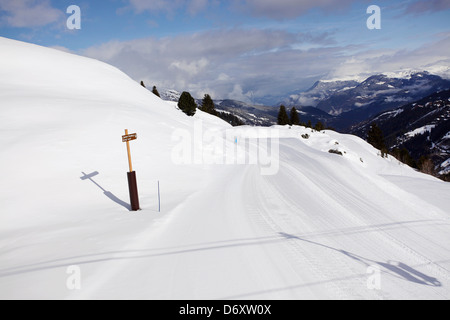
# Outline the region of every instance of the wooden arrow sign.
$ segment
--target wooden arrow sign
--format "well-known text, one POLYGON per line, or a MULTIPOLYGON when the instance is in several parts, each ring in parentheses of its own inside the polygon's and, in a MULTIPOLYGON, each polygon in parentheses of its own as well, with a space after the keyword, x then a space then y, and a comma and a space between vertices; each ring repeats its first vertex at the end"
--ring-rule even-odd
POLYGON ((138 139, 137 138, 137 134, 135 133, 131 134, 129 134, 122 136, 122 142, 128 142, 134 140, 138 139))

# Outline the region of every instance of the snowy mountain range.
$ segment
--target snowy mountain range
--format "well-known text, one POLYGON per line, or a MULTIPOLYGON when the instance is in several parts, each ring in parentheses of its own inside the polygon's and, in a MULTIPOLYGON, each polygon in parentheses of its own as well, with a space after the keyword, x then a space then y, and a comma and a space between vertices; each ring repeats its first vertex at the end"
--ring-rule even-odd
POLYGON ((407 103, 412 102, 439 91, 450 89, 450 81, 426 72, 412 73, 409 78, 391 78, 385 75, 376 75, 369 78, 354 88, 341 92, 336 93, 329 98, 320 102, 316 107, 331 114, 339 115, 333 124, 340 128, 348 127, 350 123, 357 123, 384 111, 392 109, 407 103))
POLYGON ((339 81, 318 81, 309 89, 304 92, 297 94, 292 94, 287 98, 283 100, 275 105, 296 106, 309 106, 316 107, 320 102, 325 100, 329 98, 333 95, 337 93, 345 91, 354 88, 360 84, 359 82, 354 80, 343 81, 337 80, 339 81))
POLYGON ((367 133, 372 123, 376 123, 378 127, 382 130, 385 137, 387 146, 392 149, 397 148, 401 149, 405 148, 410 152, 412 157, 417 161, 422 156, 429 156, 433 160, 435 167, 435 172, 440 176, 450 176, 450 90, 446 90, 438 92, 412 103, 406 104, 399 108, 383 113, 360 124, 352 128, 351 133, 355 134, 363 138, 367 138, 367 133))
MULTIPOLYGON (((272 107, 268 106, 254 105, 235 100, 214 100, 217 107, 240 117, 248 125, 275 125, 279 106, 283 104, 287 107, 295 107, 299 110, 302 122, 314 122, 321 121, 338 130, 346 132, 353 126, 374 116, 384 111, 393 109, 422 98, 439 91, 450 89, 450 81, 424 71, 412 71, 408 72, 374 75, 363 81, 352 80, 318 81, 307 91, 291 95, 272 107)), ((163 100, 177 101, 180 94, 173 90, 165 90, 162 94, 163 100)), ((201 104, 201 99, 197 99, 198 103, 201 104)))
POLYGON ((297 95, 292 95, 287 99, 282 102, 287 106, 308 105, 316 107, 332 115, 337 116, 346 112, 372 105, 381 108, 390 108, 390 104, 394 104, 397 102, 409 102, 437 91, 447 89, 450 85, 449 81, 425 71, 420 72, 416 71, 412 72, 379 74, 371 76, 363 81, 351 80, 344 81, 340 80, 332 81, 328 80, 318 81, 308 90, 297 95))
POLYGON ((339 130, 346 130, 353 125, 372 117, 381 112, 395 108, 407 103, 412 102, 439 91, 450 89, 450 81, 426 72, 411 72, 398 77, 391 77, 384 74, 376 75, 370 77, 359 84, 354 81, 347 82, 335 81, 319 83, 309 90, 301 95, 301 97, 306 97, 310 96, 315 97, 315 107, 335 117, 329 120, 328 124, 339 130))
POLYGON ((39 46, 0 37, 0 118, 2 122, 0 141, 0 299, 86 299, 210 300, 349 299, 450 299, 450 212, 450 184, 416 171, 391 157, 381 158, 377 150, 357 136, 327 130, 319 132, 300 126, 234 127, 216 117, 198 110, 192 118, 178 110, 175 103, 162 100, 115 67, 95 60, 39 46), (126 144, 122 142, 125 129, 137 134, 137 139, 130 142, 132 163, 137 177, 141 211, 130 212, 127 173, 130 166, 126 144))
POLYGON ((167 101, 178 102, 179 99, 182 93, 176 90, 172 89, 159 89, 159 93, 162 100, 167 101))

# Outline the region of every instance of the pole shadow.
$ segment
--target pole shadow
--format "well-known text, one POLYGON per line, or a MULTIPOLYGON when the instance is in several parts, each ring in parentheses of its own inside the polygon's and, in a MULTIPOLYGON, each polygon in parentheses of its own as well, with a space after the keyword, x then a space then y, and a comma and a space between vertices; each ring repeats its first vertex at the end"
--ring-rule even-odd
POLYGON ((131 205, 128 203, 120 199, 112 193, 111 192, 106 190, 95 181, 92 178, 100 174, 96 171, 93 172, 89 174, 82 172, 83 176, 79 178, 82 180, 88 180, 90 181, 103 191, 103 194, 111 200, 116 203, 125 208, 129 211, 131 211, 131 205))
POLYGON ((423 285, 438 287, 442 286, 441 282, 437 279, 429 276, 401 262, 392 261, 390 260, 386 262, 377 261, 349 252, 345 250, 339 249, 326 245, 313 241, 309 240, 290 234, 282 232, 279 232, 279 234, 289 240, 298 240, 310 243, 319 246, 333 250, 342 254, 368 267, 372 265, 378 265, 384 268, 386 273, 390 274, 399 278, 415 283, 423 285))

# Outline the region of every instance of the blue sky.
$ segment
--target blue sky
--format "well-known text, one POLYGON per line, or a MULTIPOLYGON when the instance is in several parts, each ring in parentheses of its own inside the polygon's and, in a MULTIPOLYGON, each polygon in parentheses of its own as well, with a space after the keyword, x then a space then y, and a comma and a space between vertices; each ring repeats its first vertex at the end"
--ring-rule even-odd
POLYGON ((414 69, 427 69, 445 74, 450 64, 450 0, 412 0, 396 1, 374 0, 318 0, 312 1, 290 0, 232 0, 228 1, 210 0, 102 0, 0 0, 0 36, 57 48, 92 57, 115 65, 137 81, 144 80, 148 86, 155 85, 162 88, 172 88, 180 91, 187 90, 199 97, 208 92, 215 98, 234 98, 250 102, 273 103, 289 93, 307 89, 318 79, 339 79, 362 78, 375 73, 414 69), (65 12, 71 4, 81 8, 81 30, 67 30, 66 22, 70 15, 65 12), (366 11, 371 4, 381 7, 381 30, 369 30, 365 23, 370 16, 366 11))

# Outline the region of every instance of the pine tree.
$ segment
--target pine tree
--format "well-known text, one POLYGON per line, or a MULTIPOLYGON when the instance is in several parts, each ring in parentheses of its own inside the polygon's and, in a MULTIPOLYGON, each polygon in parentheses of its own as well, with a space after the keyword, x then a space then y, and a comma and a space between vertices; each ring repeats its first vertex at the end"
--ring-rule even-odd
POLYGON ((146 88, 146 87, 143 81, 140 82, 140 83, 142 87, 146 88))
POLYGON ((278 125, 285 125, 290 124, 290 121, 286 111, 286 109, 284 105, 281 105, 280 108, 278 115, 278 125))
POLYGON ((298 114, 298 113, 295 107, 294 106, 291 110, 290 115, 290 120, 291 125, 300 125, 300 120, 298 114))
POLYGON ((321 121, 318 121, 315 126, 314 129, 318 131, 321 131, 325 129, 325 127, 321 121))
POLYGON ((205 94, 203 99, 202 102, 202 106, 201 110, 208 113, 213 115, 217 115, 217 112, 216 112, 214 103, 212 99, 209 94, 205 94))
POLYGON ((416 161, 412 158, 408 150, 405 147, 401 149, 397 148, 395 148, 392 150, 392 154, 393 154, 395 158, 404 163, 408 165, 413 168, 418 168, 416 161))
POLYGON ((382 131, 376 124, 377 123, 372 123, 372 124, 368 132, 367 141, 370 144, 375 148, 381 151, 382 153, 382 157, 386 156, 387 154, 387 148, 385 144, 384 137, 382 131))
POLYGON ((434 165, 433 161, 429 158, 429 156, 422 155, 419 160, 417 164, 418 167, 421 172, 431 175, 433 175, 435 174, 434 165))
POLYGON ((160 97, 160 95, 156 87, 157 86, 153 86, 152 92, 157 96, 160 97))
POLYGON ((236 116, 230 113, 221 112, 217 112, 216 110, 216 116, 231 124, 233 126, 241 126, 246 124, 240 119, 236 116))
POLYGON ((178 102, 178 106, 183 112, 189 116, 191 116, 195 115, 197 106, 193 97, 187 92, 183 92, 180 97, 178 102))

